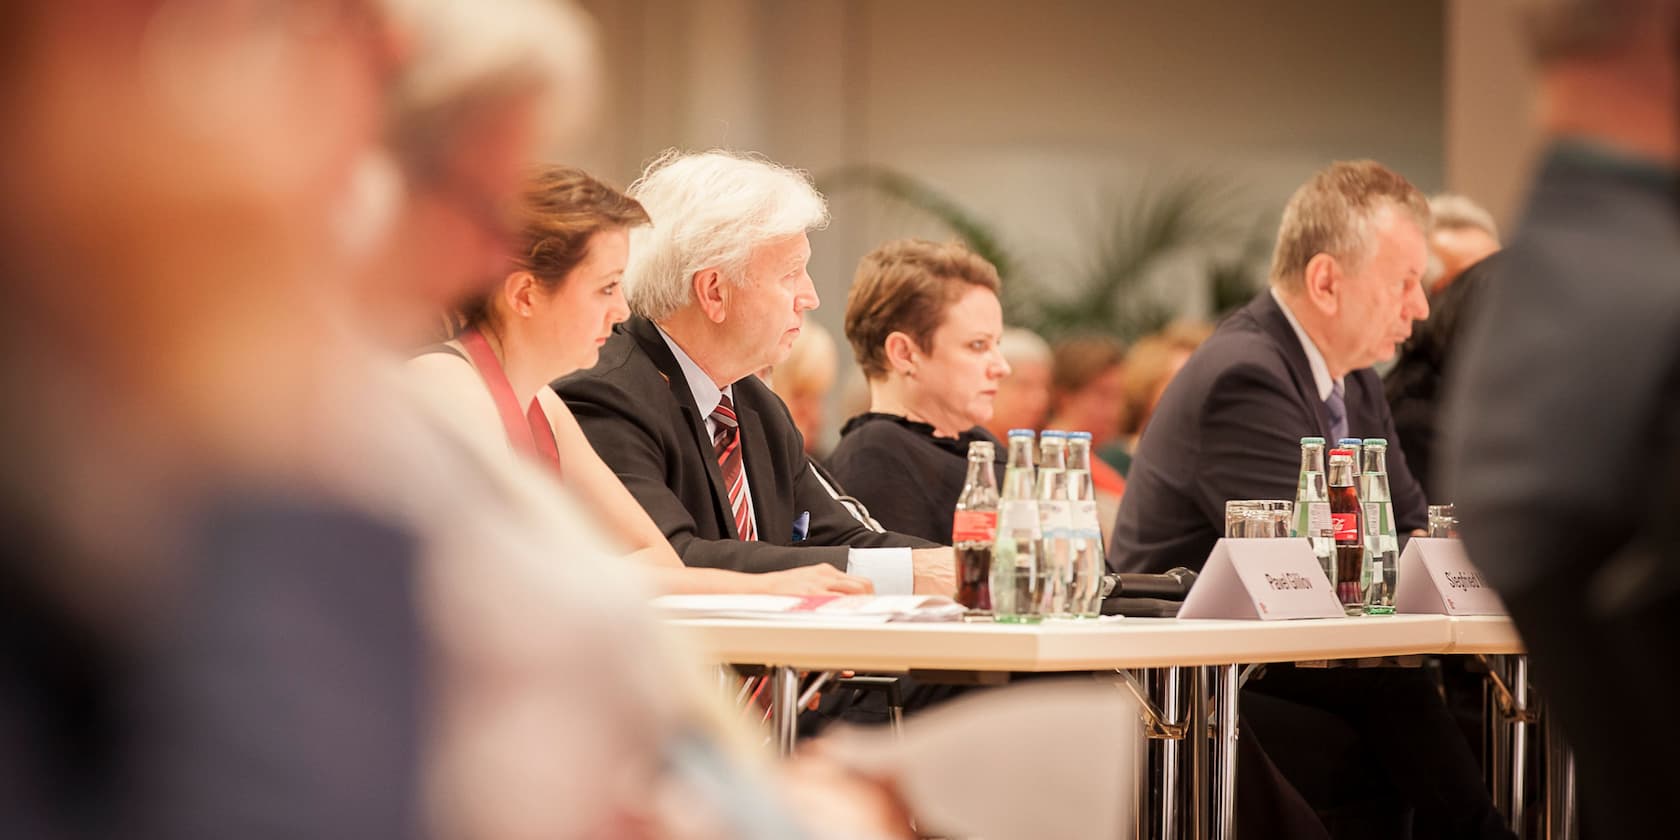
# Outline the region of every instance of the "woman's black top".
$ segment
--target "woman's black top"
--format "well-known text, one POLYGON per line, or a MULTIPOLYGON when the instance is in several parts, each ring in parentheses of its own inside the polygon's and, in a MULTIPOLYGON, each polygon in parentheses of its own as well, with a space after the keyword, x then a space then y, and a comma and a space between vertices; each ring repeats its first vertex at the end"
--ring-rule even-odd
POLYGON ((897 415, 869 412, 853 418, 844 425, 840 442, 827 462, 831 471, 847 493, 861 500, 886 529, 950 545, 955 504, 966 480, 968 447, 973 440, 993 443, 996 474, 1000 481, 1007 452, 1002 444, 982 427, 976 426, 954 438, 936 437, 932 426, 897 415))

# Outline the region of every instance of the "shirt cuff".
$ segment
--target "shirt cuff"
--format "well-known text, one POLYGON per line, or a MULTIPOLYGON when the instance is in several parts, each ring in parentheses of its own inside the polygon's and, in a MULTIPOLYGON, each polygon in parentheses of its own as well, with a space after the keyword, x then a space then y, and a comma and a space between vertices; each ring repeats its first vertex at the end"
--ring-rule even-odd
POLYGON ((850 548, 848 556, 848 573, 870 579, 877 595, 913 595, 914 583, 911 549, 904 547, 886 547, 882 548, 850 548))

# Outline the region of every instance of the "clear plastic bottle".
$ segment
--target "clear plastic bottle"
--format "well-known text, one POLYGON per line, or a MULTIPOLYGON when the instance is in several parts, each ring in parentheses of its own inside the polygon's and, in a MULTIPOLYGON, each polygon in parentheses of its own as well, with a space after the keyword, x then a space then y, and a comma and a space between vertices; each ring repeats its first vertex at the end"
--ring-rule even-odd
POLYGON ((1336 581, 1335 544, 1325 471, 1325 440, 1320 437, 1302 437, 1301 442, 1301 464, 1294 510, 1294 522, 1290 536, 1308 538, 1330 584, 1334 587, 1336 581))
POLYGON ((1042 534, 1036 496, 1033 457, 1034 434, 1032 430, 1016 429, 1009 432, 1007 465, 999 505, 999 519, 992 564, 991 589, 993 612, 997 621, 1036 623, 1043 618, 1042 603, 1046 576, 1039 555, 1042 534))
POLYGON ((1377 615, 1393 614, 1395 610, 1394 600, 1397 582, 1398 545, 1397 532, 1386 468, 1387 440, 1380 438, 1364 439, 1361 451, 1360 496, 1365 515, 1366 565, 1367 571, 1361 582, 1365 591, 1366 613, 1377 615))
POLYGON ((1088 432, 1070 432, 1067 444, 1067 486, 1072 518, 1071 550, 1072 570, 1068 612, 1080 618, 1097 618, 1101 609, 1100 588, 1105 569, 1105 555, 1093 481, 1090 474, 1090 464, 1092 435, 1088 432))
POLYGON ((1056 430, 1046 430, 1039 435, 1039 456, 1035 495, 1038 502, 1042 541, 1040 558, 1048 577, 1044 600, 1044 615, 1062 617, 1070 615, 1068 607, 1072 584, 1072 561, 1071 552, 1072 518, 1067 481, 1067 433, 1056 430))
POLYGON ((968 451, 968 473, 954 512, 952 540, 955 556, 958 587, 957 600, 972 613, 983 615, 991 612, 990 576, 999 515, 999 492, 994 471, 995 451, 991 441, 972 441, 968 451))
POLYGON ((1362 439, 1358 438, 1342 438, 1337 441, 1336 448, 1349 450, 1352 454, 1353 460, 1353 473, 1356 478, 1360 474, 1361 464, 1360 451, 1362 443, 1362 439))

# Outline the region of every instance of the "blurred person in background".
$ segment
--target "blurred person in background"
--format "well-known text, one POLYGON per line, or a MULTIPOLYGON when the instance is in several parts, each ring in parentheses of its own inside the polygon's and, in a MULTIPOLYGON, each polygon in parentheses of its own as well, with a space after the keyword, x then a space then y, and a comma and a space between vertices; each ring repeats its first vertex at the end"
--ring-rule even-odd
POLYGON ((1124 477, 1130 469, 1133 451, 1142 432, 1166 388, 1197 346, 1211 334, 1213 327, 1197 322, 1180 322, 1138 340, 1128 349, 1124 363, 1125 377, 1122 390, 1121 435, 1096 454, 1124 477))
POLYGON ((828 429, 826 423, 827 401, 835 386, 838 373, 837 349, 832 335, 818 323, 811 321, 804 325, 785 359, 773 366, 768 380, 773 390, 786 406, 803 439, 806 454, 815 460, 821 460, 820 455, 828 429))
MULTIPOLYGON (((1119 436, 1123 415, 1126 347, 1120 340, 1104 336, 1086 336, 1062 340, 1054 346, 1051 384, 1051 411, 1044 428, 1068 431, 1091 432, 1093 453, 1111 445, 1119 436)), ((1099 522, 1113 523, 1126 489, 1126 479, 1111 465, 1099 457, 1092 457, 1090 474, 1097 496, 1099 522)), ((1104 540, 1109 539, 1112 529, 1104 530, 1104 540)))
POLYGON ((1490 213, 1465 196, 1441 193, 1431 198, 1432 226, 1430 241, 1432 256, 1431 271, 1441 272, 1431 284, 1431 316, 1416 327, 1412 336, 1402 347, 1393 367, 1384 374, 1384 389, 1393 417, 1398 441, 1408 457, 1408 463, 1429 499, 1447 499, 1434 466, 1440 402, 1444 392, 1444 379, 1464 325, 1489 276, 1500 269, 1498 232, 1490 213))
POLYGON ((1654 837, 1672 833, 1671 795, 1680 777, 1673 759, 1680 741, 1663 699, 1680 694, 1680 594, 1676 428, 1680 426, 1680 214, 1675 211, 1680 185, 1680 4, 1669 0, 1534 0, 1520 4, 1525 38, 1538 67, 1540 123, 1548 143, 1537 165, 1519 228, 1469 316, 1446 389, 1441 466, 1471 559, 1502 598, 1521 634, 1546 711, 1560 724, 1578 762, 1583 834, 1601 837, 1654 837), (1631 733, 1604 710, 1608 701, 1635 705, 1651 724, 1631 733))
POLYGON ((788 594, 863 593, 870 585, 823 564, 755 575, 685 567, 657 527, 590 446, 566 406, 547 385, 555 378, 593 365, 613 326, 629 316, 621 286, 631 228, 651 223, 640 204, 579 170, 549 165, 532 170, 524 190, 520 209, 523 220, 511 271, 497 284, 462 307, 464 326, 459 335, 408 363, 420 386, 435 392, 438 407, 461 417, 463 428, 483 440, 483 449, 538 459, 571 489, 575 498, 643 563, 661 590, 677 592, 767 592, 788 594))
POLYGON ((1053 358, 1049 344, 1036 333, 1021 327, 1006 327, 999 345, 1011 372, 1000 381, 991 418, 982 425, 998 440, 1006 439, 1009 430, 1020 428, 1037 431, 1043 428, 1049 412, 1053 358))
POLYGON ((830 462, 835 476, 845 488, 872 509, 885 527, 936 542, 950 542, 955 505, 966 480, 970 442, 991 442, 1000 471, 1006 454, 1001 443, 981 425, 991 415, 999 384, 1011 371, 998 346, 1003 330, 997 271, 990 263, 961 244, 907 239, 885 243, 862 258, 848 295, 844 326, 855 358, 870 383, 871 410, 848 420, 830 462))
MULTIPOLYGON (((1297 190, 1283 212, 1267 290, 1224 321, 1194 353, 1166 390, 1140 441, 1110 545, 1109 564, 1116 571, 1163 572, 1178 565, 1199 570, 1224 532, 1224 504, 1231 499, 1293 499, 1299 474, 1301 436, 1395 438, 1374 363, 1388 356, 1430 309, 1421 284, 1427 265, 1428 206, 1422 194, 1400 175, 1370 160, 1326 166, 1297 190)), ((1407 811, 1412 812, 1416 837, 1512 837, 1488 796, 1473 756, 1433 684, 1418 668, 1311 669, 1275 663, 1243 689, 1244 740, 1252 734, 1338 837, 1405 837, 1407 811)), ((1426 504, 1398 446, 1390 448, 1388 468, 1396 518, 1402 531, 1425 526, 1426 504)))
POLYGON ((1452 193, 1439 193, 1430 198, 1432 225, 1429 237, 1431 255, 1438 272, 1427 285, 1431 296, 1437 295, 1453 283, 1467 268, 1500 249, 1498 228, 1491 213, 1468 197, 1452 193))
POLYGON ((804 174, 758 158, 721 151, 681 153, 671 150, 652 163, 630 191, 657 222, 632 232, 625 284, 632 315, 607 341, 596 366, 553 383, 591 443, 658 525, 686 565, 758 572, 825 563, 868 578, 882 594, 954 593, 954 562, 951 550, 905 534, 877 532, 852 515, 813 469, 787 408, 754 373, 782 361, 818 298, 806 267, 811 253, 807 231, 827 223, 827 204, 804 174))

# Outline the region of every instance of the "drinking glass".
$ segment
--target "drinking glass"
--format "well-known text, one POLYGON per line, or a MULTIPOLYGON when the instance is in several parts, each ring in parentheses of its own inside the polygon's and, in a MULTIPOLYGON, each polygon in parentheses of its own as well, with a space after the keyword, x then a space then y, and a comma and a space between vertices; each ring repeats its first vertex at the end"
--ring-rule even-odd
POLYGON ((1288 536, 1294 503, 1284 500, 1231 500, 1226 502, 1225 515, 1225 536, 1237 538, 1267 538, 1288 536))
POLYGON ((1428 536, 1434 538, 1457 538, 1459 534, 1458 530, 1459 524, 1453 503, 1428 506, 1428 536))

